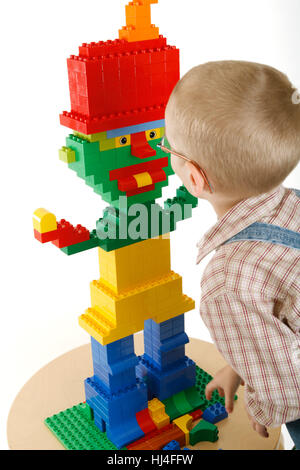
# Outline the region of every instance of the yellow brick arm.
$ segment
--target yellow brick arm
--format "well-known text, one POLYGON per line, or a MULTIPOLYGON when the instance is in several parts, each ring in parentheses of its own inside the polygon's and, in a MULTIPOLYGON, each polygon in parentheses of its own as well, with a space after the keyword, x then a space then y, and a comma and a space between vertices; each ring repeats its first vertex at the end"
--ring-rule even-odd
POLYGON ((57 231, 57 223, 55 215, 51 213, 47 210, 43 208, 39 208, 34 212, 33 217, 33 223, 34 231, 39 233, 40 234, 44 234, 57 231))

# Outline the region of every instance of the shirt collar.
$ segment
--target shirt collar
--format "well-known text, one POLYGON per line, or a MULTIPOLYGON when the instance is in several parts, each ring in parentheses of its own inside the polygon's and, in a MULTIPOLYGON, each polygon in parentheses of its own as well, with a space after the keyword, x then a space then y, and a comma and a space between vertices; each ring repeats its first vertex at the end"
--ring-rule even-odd
POLYGON ((204 236, 197 246, 199 250, 197 258, 197 264, 211 252, 238 233, 250 225, 257 221, 263 221, 264 218, 269 218, 282 199, 285 191, 286 190, 281 184, 280 186, 267 193, 246 199, 241 201, 233 207, 223 216, 217 222, 204 236))

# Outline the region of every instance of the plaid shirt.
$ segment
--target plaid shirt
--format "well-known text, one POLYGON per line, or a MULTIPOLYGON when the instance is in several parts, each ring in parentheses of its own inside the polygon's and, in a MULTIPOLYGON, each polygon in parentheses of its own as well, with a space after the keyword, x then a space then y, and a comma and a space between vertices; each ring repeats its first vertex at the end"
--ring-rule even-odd
POLYGON ((283 227, 296 232, 300 232, 300 201, 292 191, 280 186, 270 192, 242 201, 229 210, 205 236, 198 245, 199 251, 197 263, 215 249, 215 254, 205 269, 201 283, 202 294, 200 310, 201 317, 206 325, 217 348, 227 362, 245 382, 245 400, 248 411, 259 423, 272 428, 300 418, 300 254, 298 250, 260 241, 241 241, 221 246, 224 242, 255 222, 267 223, 283 227))

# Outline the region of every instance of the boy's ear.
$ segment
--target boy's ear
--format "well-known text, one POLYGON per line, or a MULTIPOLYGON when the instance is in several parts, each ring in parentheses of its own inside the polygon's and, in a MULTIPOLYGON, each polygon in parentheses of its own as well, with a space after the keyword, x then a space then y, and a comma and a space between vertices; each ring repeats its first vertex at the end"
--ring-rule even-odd
POLYGON ((187 188, 191 193, 195 197, 199 198, 203 192, 205 187, 205 182, 203 176, 202 176, 200 171, 191 163, 190 162, 186 162, 188 173, 188 182, 189 188, 187 188))

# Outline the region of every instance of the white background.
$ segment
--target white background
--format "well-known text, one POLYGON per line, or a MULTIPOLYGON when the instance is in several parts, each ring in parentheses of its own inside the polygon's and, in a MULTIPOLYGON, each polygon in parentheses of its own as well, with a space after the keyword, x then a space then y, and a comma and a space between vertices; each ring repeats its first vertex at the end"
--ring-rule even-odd
MULTIPOLYGON (((69 102, 66 58, 71 54, 76 54, 80 43, 117 38, 119 27, 125 24, 125 0, 65 0, 46 2, 36 0, 18 1, 11 0, 1 5, 1 126, 2 130, 0 187, 2 216, 1 235, 1 326, 0 448, 7 448, 5 424, 11 403, 22 386, 39 368, 62 353, 89 341, 88 335, 78 326, 77 318, 90 305, 89 282, 99 277, 96 249, 73 257, 68 257, 51 245, 42 245, 33 239, 31 216, 36 207, 45 207, 60 217, 93 228, 105 205, 98 196, 58 159, 57 151, 64 143, 68 130, 59 126, 58 114, 63 110, 70 110, 69 102)), ((300 30, 299 26, 300 6, 297 0, 160 0, 159 5, 152 6, 152 21, 168 39, 169 43, 181 48, 181 69, 183 74, 192 67, 206 61, 222 59, 239 59, 267 63, 287 73, 296 85, 300 87, 300 30)), ((199 286, 201 274, 208 260, 199 267, 195 267, 196 243, 216 220, 213 210, 204 202, 200 202, 192 220, 181 224, 172 238, 173 269, 183 275, 185 293, 196 299, 197 309, 186 315, 187 334, 210 341, 209 335, 199 317, 198 310, 200 293, 199 286)), ((288 179, 287 184, 299 188, 300 172, 299 166, 288 179)), ((170 187, 165 190, 165 197, 170 196, 178 185, 177 177, 172 177, 170 187)))

